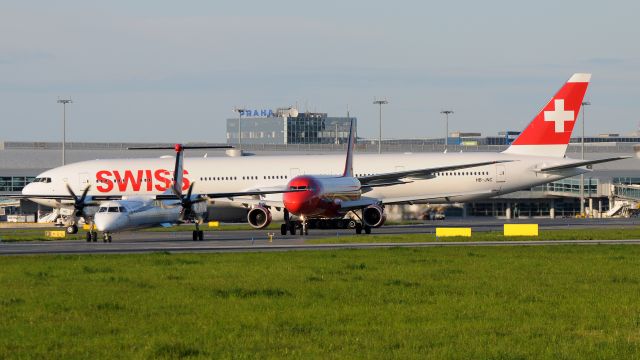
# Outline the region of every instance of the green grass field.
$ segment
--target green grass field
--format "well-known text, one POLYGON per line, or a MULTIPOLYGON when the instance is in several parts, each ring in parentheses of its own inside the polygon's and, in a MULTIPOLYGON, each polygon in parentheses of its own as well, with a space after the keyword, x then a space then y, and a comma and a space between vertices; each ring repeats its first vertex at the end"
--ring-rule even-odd
POLYGON ((0 358, 318 358, 465 358, 492 359, 556 358, 569 359, 602 358, 613 359, 640 357, 640 246, 555 246, 551 247, 424 248, 263 253, 110 255, 0 257, 0 358))

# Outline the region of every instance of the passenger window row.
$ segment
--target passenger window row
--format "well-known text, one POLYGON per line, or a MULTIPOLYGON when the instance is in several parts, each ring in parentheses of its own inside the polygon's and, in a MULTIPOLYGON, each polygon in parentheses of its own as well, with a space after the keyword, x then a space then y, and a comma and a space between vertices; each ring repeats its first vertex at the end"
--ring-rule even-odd
MULTIPOLYGON (((238 180, 238 177, 234 176, 228 176, 226 177, 200 177, 200 181, 229 181, 238 180)), ((288 175, 275 175, 273 176, 263 176, 262 178, 265 180, 269 180, 280 179, 284 180, 288 179, 288 175)), ((242 176, 241 180, 258 180, 260 176, 242 176)))
POLYGON ((475 171, 477 172, 439 172, 434 174, 437 176, 472 176, 485 175, 489 175, 489 172, 484 171, 480 172, 475 171))

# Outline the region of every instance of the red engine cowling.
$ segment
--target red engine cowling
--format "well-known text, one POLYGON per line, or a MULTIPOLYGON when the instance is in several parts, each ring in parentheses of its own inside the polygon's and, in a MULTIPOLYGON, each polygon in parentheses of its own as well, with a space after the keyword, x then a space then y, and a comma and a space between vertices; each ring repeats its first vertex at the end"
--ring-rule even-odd
POLYGON ((365 224, 371 227, 375 228, 379 227, 383 225, 386 219, 386 215, 383 208, 377 205, 370 205, 363 210, 363 220, 365 224))
POLYGON ((248 222, 253 228, 260 229, 266 228, 270 224, 272 220, 272 216, 269 210, 262 206, 258 206, 251 209, 248 213, 247 218, 248 222))

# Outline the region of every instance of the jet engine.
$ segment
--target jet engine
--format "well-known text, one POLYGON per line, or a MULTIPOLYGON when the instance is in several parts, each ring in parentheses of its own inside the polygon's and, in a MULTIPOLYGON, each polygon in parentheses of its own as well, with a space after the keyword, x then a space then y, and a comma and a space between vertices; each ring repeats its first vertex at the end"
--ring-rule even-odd
POLYGON ((252 209, 248 212, 247 218, 248 222, 253 228, 258 229, 262 229, 266 227, 270 224, 272 220, 272 216, 270 211, 265 207, 261 206, 257 206, 252 209))
POLYGON ((386 215, 383 208, 378 205, 370 205, 363 210, 362 214, 364 223, 369 226, 375 228, 379 227, 383 225, 386 219, 386 215))

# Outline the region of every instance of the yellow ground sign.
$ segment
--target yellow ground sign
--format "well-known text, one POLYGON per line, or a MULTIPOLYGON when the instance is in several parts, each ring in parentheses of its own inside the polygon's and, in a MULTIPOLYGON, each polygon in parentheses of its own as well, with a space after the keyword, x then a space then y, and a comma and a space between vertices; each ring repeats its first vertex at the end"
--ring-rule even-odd
POLYGON ((84 224, 83 227, 84 230, 90 230, 91 228, 92 227, 88 224, 84 224))
POLYGON ((504 236, 538 236, 539 233, 538 224, 504 224, 504 236))
POLYGON ((471 228, 460 228, 448 227, 446 228, 436 228, 436 237, 452 237, 456 236, 465 237, 471 237, 471 228))
POLYGON ((219 221, 210 221, 208 224, 209 227, 219 227, 219 221))
POLYGON ((55 238, 65 238, 66 234, 66 232, 64 231, 45 231, 45 236, 55 238))

